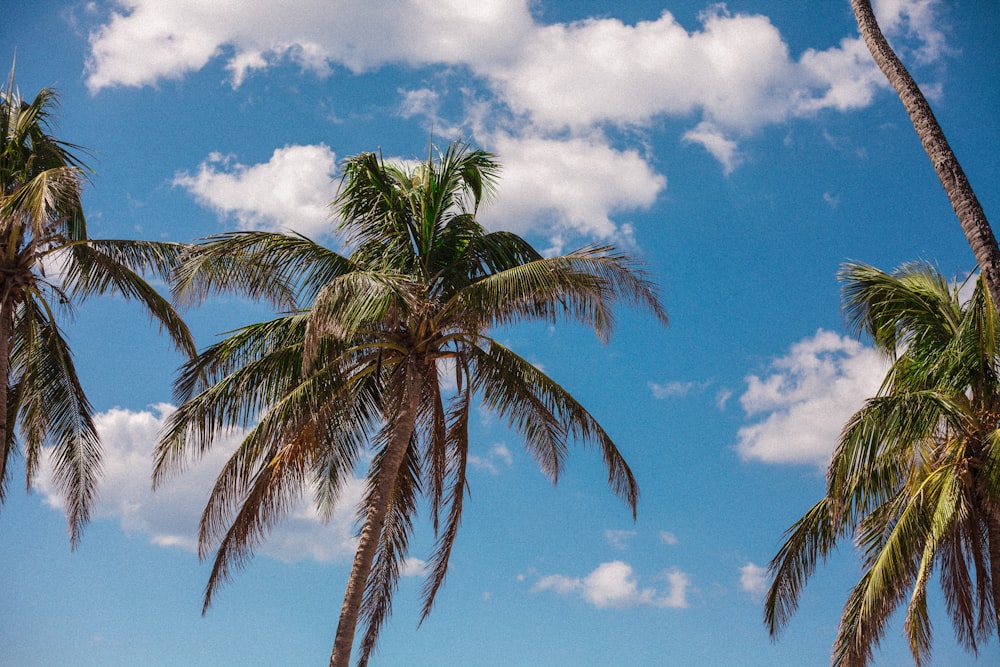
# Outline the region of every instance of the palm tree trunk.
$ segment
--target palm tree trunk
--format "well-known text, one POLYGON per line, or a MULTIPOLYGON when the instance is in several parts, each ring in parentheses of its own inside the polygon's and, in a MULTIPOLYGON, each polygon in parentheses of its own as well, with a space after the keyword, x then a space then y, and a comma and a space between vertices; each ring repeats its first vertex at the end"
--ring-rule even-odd
POLYGON ((985 510, 987 529, 987 535, 990 563, 991 592, 998 636, 1000 639, 1000 513, 994 503, 987 500, 985 504, 985 510))
POLYGON ((421 376, 414 362, 407 363, 406 377, 398 412, 394 417, 393 431, 377 481, 375 489, 370 497, 367 513, 349 578, 329 666, 334 667, 348 667, 365 588, 383 528, 393 490, 415 426, 420 398, 420 380, 421 376))
POLYGON ((916 83, 888 43, 878 25, 869 0, 850 0, 862 36, 873 58, 899 96, 946 192, 984 277, 994 303, 1000 305, 1000 250, 985 214, 928 103, 916 83))
POLYGON ((7 470, 6 466, 10 459, 12 439, 10 432, 12 425, 8 423, 9 397, 9 386, 11 341, 13 333, 13 306, 8 298, 0 298, 0 500, 4 497, 2 485, 6 477, 7 470))

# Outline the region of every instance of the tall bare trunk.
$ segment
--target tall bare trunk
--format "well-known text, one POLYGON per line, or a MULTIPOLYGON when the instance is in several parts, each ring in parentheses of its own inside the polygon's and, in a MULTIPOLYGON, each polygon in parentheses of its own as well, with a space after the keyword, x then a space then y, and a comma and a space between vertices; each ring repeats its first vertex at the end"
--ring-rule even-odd
POLYGON ((369 498, 369 506, 349 578, 330 662, 330 667, 348 667, 366 584, 384 525, 392 493, 415 426, 420 398, 420 372, 412 361, 408 365, 398 413, 394 416, 393 431, 373 493, 369 498))
POLYGON ((7 473, 7 465, 10 459, 11 447, 13 440, 10 433, 12 426, 8 422, 8 412, 9 404, 8 400, 10 367, 10 355, 13 324, 13 306, 7 298, 0 298, 0 500, 4 497, 2 485, 7 473))
POLYGON ((869 0, 850 0, 862 36, 874 60, 898 94, 945 190, 973 252, 995 304, 1000 305, 1000 249, 985 214, 926 99, 909 73, 888 43, 878 25, 869 0))
POLYGON ((985 506, 988 545, 990 562, 991 590, 994 613, 998 638, 1000 638, 1000 513, 994 502, 986 501, 985 506))

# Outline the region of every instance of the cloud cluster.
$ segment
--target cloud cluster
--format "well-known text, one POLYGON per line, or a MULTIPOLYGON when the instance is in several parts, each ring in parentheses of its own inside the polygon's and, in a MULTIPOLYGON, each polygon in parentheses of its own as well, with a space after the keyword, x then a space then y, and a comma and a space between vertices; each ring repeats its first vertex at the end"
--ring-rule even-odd
POLYGON ((888 362, 882 355, 854 340, 821 329, 813 336, 793 344, 786 355, 773 360, 765 376, 751 375, 746 378, 746 389, 739 399, 746 415, 756 421, 739 429, 737 451, 744 460, 755 460, 767 463, 810 464, 825 468, 844 424, 862 405, 866 398, 875 395, 888 369, 888 362))
MULTIPOLYGON (((429 87, 400 92, 399 111, 402 116, 425 116, 449 133, 473 133, 477 143, 497 152, 506 166, 502 205, 504 227, 520 232, 539 228, 557 238, 561 233, 609 240, 621 231, 612 216, 650 206, 667 184, 651 165, 651 157, 614 147, 607 129, 643 129, 664 116, 691 122, 680 139, 701 146, 717 159, 727 174, 741 163, 740 141, 762 127, 828 109, 845 110, 865 107, 885 83, 858 36, 849 34, 834 46, 792 54, 780 31, 764 15, 731 12, 722 4, 709 4, 694 28, 681 25, 671 13, 632 25, 613 18, 595 18, 569 23, 543 24, 532 16, 530 0, 430 3, 413 0, 373 5, 355 0, 290 0, 284 3, 263 3, 136 0, 117 0, 118 7, 91 32, 87 84, 94 93, 108 87, 152 85, 202 69, 214 58, 224 59, 235 87, 252 74, 287 61, 322 77, 340 67, 359 75, 389 64, 442 68, 458 89, 483 91, 466 99, 465 118, 443 119, 438 92, 429 87), (412 30, 416 26, 435 26, 435 30, 412 30)), ((287 217, 275 218, 279 194, 244 200, 210 193, 209 186, 220 185, 231 194, 250 192, 253 178, 278 169, 289 175, 278 151, 268 164, 240 168, 211 157, 195 175, 182 174, 180 182, 204 203, 250 227, 281 225, 313 229, 323 217, 297 207, 320 208, 327 202, 304 198, 287 217)), ((944 39, 934 20, 937 0, 881 0, 875 7, 884 28, 928 62, 944 52, 944 39)), ((321 155, 311 155, 304 165, 308 186, 324 175, 321 155)), ((322 149, 314 146, 283 149, 301 151, 322 149)))
POLYGON ((571 577, 556 574, 541 576, 532 587, 531 592, 552 591, 562 595, 577 595, 590 604, 600 609, 619 609, 643 606, 670 608, 685 608, 687 604, 686 592, 691 582, 686 574, 676 569, 665 572, 660 578, 666 582, 663 591, 653 587, 641 587, 631 566, 624 562, 617 560, 600 564, 593 572, 582 578, 571 577))

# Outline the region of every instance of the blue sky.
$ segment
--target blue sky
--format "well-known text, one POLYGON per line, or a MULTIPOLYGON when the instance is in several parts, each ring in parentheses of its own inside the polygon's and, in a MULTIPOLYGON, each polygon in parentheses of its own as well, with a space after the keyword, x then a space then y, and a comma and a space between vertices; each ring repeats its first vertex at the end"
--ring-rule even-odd
MULTIPOLYGON (((375 665, 825 665, 842 603, 859 570, 849 544, 816 573, 780 642, 770 642, 760 619, 765 570, 786 528, 821 495, 823 469, 841 424, 877 387, 883 367, 871 348, 848 337, 841 318, 836 270, 847 259, 891 269, 911 259, 933 260, 945 275, 964 276, 975 267, 970 250, 908 120, 860 43, 847 0, 796 3, 773 0, 626 2, 314 2, 5 1, 0 42, 7 65, 16 49, 18 85, 26 96, 52 84, 62 93, 58 136, 91 149, 96 174, 84 197, 93 237, 185 240, 233 229, 292 229, 337 247, 327 212, 342 157, 373 149, 401 159, 423 158, 429 143, 463 138, 498 155, 505 168, 497 198, 481 215, 488 227, 511 229, 551 252, 610 241, 644 258, 661 286, 672 325, 624 312, 610 345, 573 326, 522 326, 498 335, 573 392, 600 420, 631 464, 642 491, 637 522, 607 488, 597 452, 576 450, 557 488, 552 488, 505 426, 483 411, 475 427, 471 495, 445 587, 430 618, 418 629, 420 569, 433 544, 429 525, 418 526, 412 557, 375 665)), ((85 303, 67 330, 104 439, 104 470, 96 516, 72 553, 58 499, 44 475, 29 496, 18 470, 0 519, 0 645, 10 665, 322 665, 329 655, 353 547, 349 509, 324 526, 304 501, 201 617, 201 593, 209 572, 193 551, 197 517, 233 436, 155 494, 149 490, 150 453, 171 400, 171 380, 181 359, 134 306, 108 298, 85 303)), ((1000 95, 995 34, 1000 8, 994 0, 884 0, 875 3, 884 27, 927 94, 986 211, 1000 211, 1000 95)), ((268 316, 262 306, 220 297, 186 314, 202 347, 236 326, 268 316)), ((934 664, 968 664, 937 601, 934 664)), ((876 657, 880 665, 909 664, 898 617, 876 657)), ((994 639, 978 661, 994 665, 1000 655, 994 639)))

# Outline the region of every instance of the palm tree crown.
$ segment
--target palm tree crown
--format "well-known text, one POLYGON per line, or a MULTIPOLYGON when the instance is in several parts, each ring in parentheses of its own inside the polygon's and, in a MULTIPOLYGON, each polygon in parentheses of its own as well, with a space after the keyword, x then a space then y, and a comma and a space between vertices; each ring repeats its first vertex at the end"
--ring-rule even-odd
POLYGON ((169 304, 139 274, 147 269, 159 273, 165 280, 182 248, 179 244, 89 240, 80 196, 87 169, 79 157, 80 147, 55 139, 50 132, 51 116, 57 104, 54 91, 43 88, 31 102, 22 99, 15 86, 13 69, 5 88, 0 91, 0 502, 11 472, 8 464, 23 444, 26 465, 26 482, 30 489, 46 444, 52 445, 53 476, 64 498, 72 545, 76 545, 95 496, 100 459, 100 445, 90 407, 76 374, 67 343, 55 316, 72 308, 75 302, 89 295, 115 293, 140 301, 170 335, 178 347, 192 355, 197 352, 188 330, 169 304))
POLYGON ((930 655, 931 631, 927 605, 927 585, 936 566, 957 638, 972 652, 997 629, 1000 598, 1000 347, 997 311, 981 276, 976 282, 971 298, 964 302, 961 291, 925 264, 906 264, 891 275, 865 265, 848 264, 841 273, 846 314, 857 331, 870 335, 877 348, 893 360, 878 396, 872 398, 848 421, 828 468, 826 495, 787 531, 787 539, 771 563, 772 584, 766 600, 765 621, 774 636, 796 610, 799 593, 813 571, 842 538, 852 535, 862 557, 864 573, 846 602, 834 648, 834 664, 867 665, 893 611, 906 600, 905 630, 915 662, 921 665, 930 655))
POLYGON ((194 249, 175 276, 174 293, 181 302, 197 302, 214 291, 229 290, 270 301, 289 312, 271 321, 242 328, 184 367, 176 388, 181 406, 171 419, 157 452, 156 479, 208 449, 219 430, 237 424, 250 430, 220 474, 201 521, 200 553, 217 549, 205 604, 307 486, 321 508, 331 511, 366 448, 371 447, 366 493, 359 509, 360 535, 330 664, 348 665, 359 618, 366 624, 359 663, 366 664, 387 614, 408 546, 419 494, 428 496, 437 542, 424 591, 423 618, 429 613, 445 573, 461 517, 465 489, 470 411, 476 398, 511 422, 546 475, 556 481, 572 440, 596 445, 603 455, 612 489, 635 511, 638 490, 635 479, 610 437, 572 396, 540 370, 487 335, 491 327, 523 320, 577 320, 607 339, 614 326, 613 307, 620 301, 643 308, 667 321, 653 285, 635 261, 609 247, 592 247, 547 259, 514 233, 486 231, 475 218, 479 204, 491 193, 499 168, 492 156, 459 143, 413 167, 387 164, 377 154, 365 153, 345 160, 341 190, 335 203, 349 255, 341 255, 298 236, 246 231, 208 239, 194 249))

